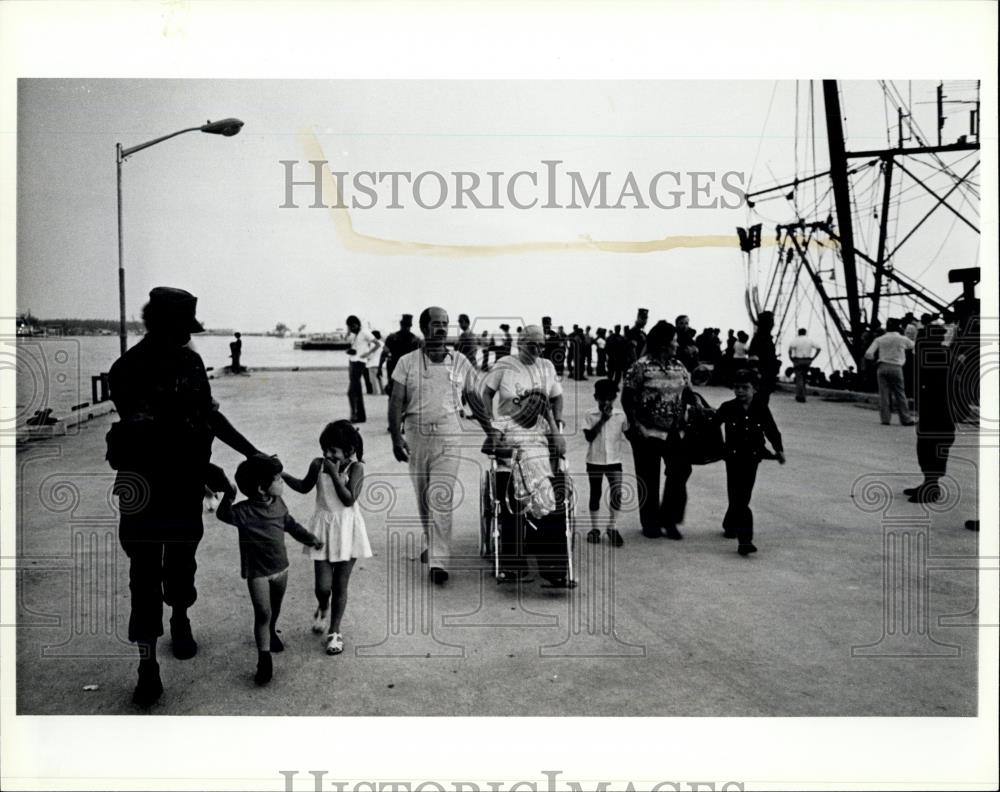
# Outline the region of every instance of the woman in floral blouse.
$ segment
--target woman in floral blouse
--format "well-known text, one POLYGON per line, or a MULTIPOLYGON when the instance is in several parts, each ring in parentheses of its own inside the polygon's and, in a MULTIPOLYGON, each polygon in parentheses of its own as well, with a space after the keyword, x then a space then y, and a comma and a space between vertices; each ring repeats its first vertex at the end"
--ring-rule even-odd
POLYGON ((687 369, 676 357, 677 345, 675 326, 661 320, 649 331, 645 354, 629 368, 625 375, 622 402, 630 426, 629 435, 633 450, 636 476, 640 484, 640 519, 643 535, 649 538, 664 536, 676 540, 683 538, 677 527, 683 520, 687 500, 686 483, 692 471, 684 438, 684 412, 690 389, 690 379, 687 369), (661 500, 659 487, 661 458, 665 468, 665 481, 661 500))

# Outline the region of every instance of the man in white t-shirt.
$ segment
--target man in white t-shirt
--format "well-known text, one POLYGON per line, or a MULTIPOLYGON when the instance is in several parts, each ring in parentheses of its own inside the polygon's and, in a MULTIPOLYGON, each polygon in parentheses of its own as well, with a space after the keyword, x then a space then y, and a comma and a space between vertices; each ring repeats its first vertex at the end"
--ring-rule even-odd
POLYGON ((796 394, 795 398, 797 402, 806 402, 806 379, 812 363, 821 351, 820 347, 808 337, 805 328, 799 328, 797 338, 790 343, 788 350, 790 359, 794 365, 796 394))
POLYGON ((362 329, 361 322, 357 316, 352 315, 347 317, 346 323, 349 332, 346 340, 350 345, 347 352, 350 359, 349 368, 349 388, 348 393, 351 415, 349 420, 353 423, 362 423, 366 421, 366 414, 363 396, 362 385, 368 367, 374 359, 374 355, 381 347, 381 343, 369 332, 362 329))
POLYGON ((882 424, 889 425, 891 421, 892 404, 894 400, 902 426, 912 426, 914 422, 911 416, 905 391, 903 370, 907 352, 914 350, 914 343, 899 332, 900 324, 898 319, 892 318, 887 321, 885 333, 874 340, 866 351, 865 356, 866 360, 878 359, 877 378, 880 402, 880 416, 882 424))
POLYGON ((452 531, 453 496, 461 455, 459 439, 463 430, 459 418, 459 407, 464 393, 472 404, 476 395, 477 378, 475 368, 463 354, 450 351, 447 346, 448 314, 443 308, 431 307, 424 310, 419 317, 419 325, 424 338, 423 347, 402 356, 393 370, 389 414, 389 430, 392 437, 394 457, 399 461, 407 462, 415 492, 426 545, 425 552, 432 582, 439 585, 447 581, 452 531))

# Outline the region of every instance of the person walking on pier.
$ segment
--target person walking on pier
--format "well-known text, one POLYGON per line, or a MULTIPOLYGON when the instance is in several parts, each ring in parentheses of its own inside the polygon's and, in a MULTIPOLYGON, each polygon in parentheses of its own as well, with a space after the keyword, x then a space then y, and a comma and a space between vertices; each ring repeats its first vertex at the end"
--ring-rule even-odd
POLYGON ((323 456, 313 459, 304 478, 300 480, 286 473, 281 474, 284 480, 294 491, 305 494, 316 488, 316 506, 308 527, 322 540, 322 546, 315 546, 310 553, 313 563, 317 607, 313 618, 312 633, 325 635, 325 650, 328 655, 342 654, 344 646, 341 624, 346 607, 350 577, 357 560, 371 557, 372 553, 363 514, 358 503, 363 483, 363 440, 357 429, 349 421, 339 420, 327 425, 320 434, 319 442, 323 456))
POLYGON ((917 418, 916 433, 916 453, 923 480, 918 486, 902 490, 911 502, 936 502, 942 497, 939 482, 946 471, 950 450, 955 440, 955 406, 949 398, 949 382, 953 381, 955 368, 951 350, 942 345, 945 328, 934 325, 916 342, 914 355, 915 367, 915 397, 917 418))
POLYGON ((755 372, 743 369, 734 374, 732 384, 735 398, 720 405, 715 415, 715 422, 725 428, 725 455, 728 507, 722 523, 725 538, 738 538, 738 553, 743 557, 758 550, 753 543, 753 515, 750 504, 759 464, 762 458, 776 458, 781 465, 785 463, 781 436, 768 406, 754 398, 758 379, 755 372), (766 451, 765 438, 771 443, 774 450, 773 456, 766 451))
POLYGON ((273 672, 272 653, 281 653, 285 648, 276 627, 287 586, 289 566, 284 537, 285 532, 307 547, 322 549, 324 542, 297 522, 290 514, 282 498, 282 464, 274 457, 259 456, 245 460, 236 469, 235 478, 240 491, 247 499, 234 505, 235 490, 230 483, 217 511, 218 519, 238 528, 242 578, 246 579, 254 614, 254 635, 259 657, 254 682, 264 686, 271 680, 273 672))
POLYGON ((677 357, 677 340, 674 326, 660 320, 651 330, 646 340, 646 353, 625 373, 622 402, 629 427, 629 438, 632 444, 636 475, 642 494, 639 510, 642 534, 648 538, 664 536, 675 541, 684 538, 676 526, 683 522, 687 499, 686 483, 692 471, 686 443, 683 437, 685 402, 690 390, 690 376, 686 368, 677 357), (661 459, 665 468, 662 501, 660 495, 660 469, 661 459))
POLYGON ((113 364, 109 373, 110 395, 120 418, 108 434, 107 461, 117 473, 113 491, 120 500, 119 540, 129 560, 130 615, 127 637, 139 647, 140 660, 133 702, 146 709, 159 699, 163 691, 156 656, 157 640, 163 634, 162 615, 164 603, 172 607, 170 629, 174 656, 184 661, 198 652, 187 612, 197 599, 195 554, 203 533, 202 511, 206 484, 218 493, 228 490, 228 482, 220 481, 210 465, 213 439, 217 438, 250 459, 261 452, 229 423, 213 399, 202 358, 187 346, 193 333, 204 332, 196 317, 197 297, 184 290, 168 287, 154 287, 143 312, 146 335, 113 364))
POLYGON ((464 313, 459 315, 458 321, 460 333, 456 343, 456 351, 461 354, 475 367, 477 362, 476 353, 478 346, 478 341, 475 335, 470 328, 470 318, 464 313))
POLYGON ((914 423, 910 414, 904 385, 903 370, 906 359, 906 353, 914 349, 913 342, 900 333, 899 320, 892 318, 886 322, 886 332, 876 338, 865 352, 865 360, 878 360, 876 373, 878 385, 881 424, 888 426, 891 422, 893 400, 902 425, 909 426, 914 423))
POLYGON ((391 397, 392 383, 392 374, 399 360, 406 354, 419 348, 419 339, 412 332, 412 314, 403 314, 401 318, 398 331, 390 334, 386 339, 378 367, 378 375, 380 379, 384 365, 386 377, 385 393, 391 397))
POLYGON ((790 359, 794 367, 795 374, 796 402, 806 403, 806 392, 807 376, 812 363, 822 350, 808 335, 805 328, 799 328, 797 338, 790 343, 788 351, 790 359))
POLYGON ((351 359, 349 365, 349 388, 348 393, 350 408, 350 423, 362 423, 366 421, 366 414, 362 388, 362 382, 366 379, 369 361, 382 345, 370 332, 362 329, 361 322, 357 316, 351 314, 346 320, 348 331, 347 341, 351 345, 346 352, 351 359))
POLYGON ((772 311, 762 311, 758 315, 754 334, 747 349, 748 359, 754 366, 758 374, 759 382, 755 398, 768 406, 771 393, 775 390, 780 364, 774 342, 771 335, 774 327, 774 317, 772 311))
POLYGON ((463 395, 476 413, 478 409, 476 368, 464 354, 448 350, 447 339, 449 316, 443 308, 432 306, 421 312, 419 323, 424 339, 423 347, 404 355, 393 371, 393 386, 389 409, 389 425, 396 461, 408 463, 424 535, 426 557, 431 581, 439 586, 447 581, 451 547, 453 498, 461 455, 460 442, 463 429, 459 418, 460 402, 463 395))

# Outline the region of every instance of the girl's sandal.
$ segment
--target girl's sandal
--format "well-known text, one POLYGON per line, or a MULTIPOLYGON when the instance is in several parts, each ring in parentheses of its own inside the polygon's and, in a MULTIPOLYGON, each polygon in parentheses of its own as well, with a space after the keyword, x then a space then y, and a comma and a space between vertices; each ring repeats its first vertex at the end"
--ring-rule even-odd
POLYGON ((329 655, 336 655, 342 653, 344 649, 344 644, 342 635, 339 633, 329 633, 326 638, 326 653, 329 655))

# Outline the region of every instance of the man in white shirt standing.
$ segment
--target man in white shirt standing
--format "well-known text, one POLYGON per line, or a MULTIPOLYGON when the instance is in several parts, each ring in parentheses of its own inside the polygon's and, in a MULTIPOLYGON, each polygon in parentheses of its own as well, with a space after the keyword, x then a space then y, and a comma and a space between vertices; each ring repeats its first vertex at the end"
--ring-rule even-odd
POLYGON ((461 457, 460 442, 463 429, 459 419, 459 408, 463 392, 471 404, 477 404, 477 372, 465 355, 449 350, 447 344, 449 317, 444 308, 428 307, 419 316, 419 325, 424 338, 423 346, 402 356, 393 370, 389 414, 389 428, 392 438, 394 457, 401 462, 407 462, 415 492, 426 544, 425 550, 431 581, 439 586, 447 581, 452 529, 453 496, 461 457))
POLYGON ((903 369, 906 359, 906 352, 914 350, 914 343, 899 332, 899 319, 888 319, 886 326, 886 332, 874 340, 865 353, 866 360, 874 360, 877 354, 878 358, 877 379, 879 391, 881 424, 887 425, 891 423, 892 399, 895 401, 901 424, 910 427, 914 422, 911 416, 905 391, 903 369))
POLYGON ((369 365, 376 351, 381 348, 381 343, 370 333, 362 328, 360 319, 355 315, 347 316, 346 323, 349 332, 347 338, 349 345, 347 353, 350 358, 349 369, 349 386, 348 395, 351 415, 350 419, 351 423, 362 423, 366 421, 366 414, 363 396, 362 383, 369 365))
POLYGON ((806 328, 799 328, 797 338, 789 345, 788 352, 794 367, 795 374, 796 402, 806 403, 806 381, 809 369, 821 350, 819 346, 807 336, 806 328))

